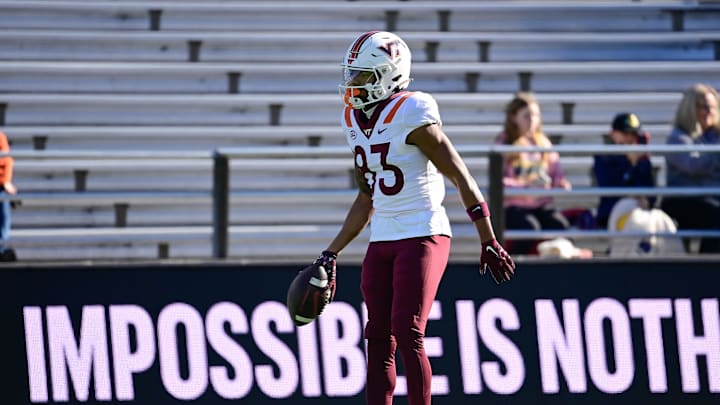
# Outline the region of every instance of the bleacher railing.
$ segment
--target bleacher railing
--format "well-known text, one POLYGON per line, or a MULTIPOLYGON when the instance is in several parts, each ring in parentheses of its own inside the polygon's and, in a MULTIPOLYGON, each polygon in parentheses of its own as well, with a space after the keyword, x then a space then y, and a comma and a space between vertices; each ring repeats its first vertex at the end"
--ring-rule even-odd
MULTIPOLYGON (((301 158, 309 159, 342 158, 352 159, 352 153, 347 146, 266 146, 268 147, 219 148, 212 152, 64 151, 14 151, 10 154, 17 159, 126 159, 130 165, 133 160, 192 159, 213 160, 213 178, 212 191, 184 192, 127 192, 37 193, 21 192, 15 196, 3 195, 0 200, 28 200, 33 199, 50 202, 65 198, 75 201, 141 201, 161 204, 181 200, 194 200, 200 204, 210 200, 213 206, 212 232, 212 257, 220 259, 228 257, 230 218, 230 196, 240 201, 250 193, 230 190, 230 160, 235 159, 278 159, 301 158)), ((583 144, 579 145, 558 145, 551 148, 525 147, 494 145, 458 146, 458 150, 463 157, 488 157, 487 185, 486 196, 490 205, 491 212, 502 213, 504 196, 526 195, 564 197, 595 196, 639 196, 644 195, 665 196, 720 195, 720 187, 676 187, 660 186, 651 188, 593 187, 581 187, 570 190, 558 189, 506 189, 502 182, 503 155, 508 153, 527 152, 558 152, 561 156, 572 155, 591 156, 597 154, 647 153, 658 156, 674 153, 720 153, 720 145, 646 145, 630 146, 583 144)), ((641 234, 600 230, 536 231, 505 230, 504 215, 494 215, 492 219, 498 239, 552 238, 561 236, 575 238, 599 238, 649 236, 665 236, 661 234, 641 234)), ((671 236, 690 237, 720 237, 720 230, 681 230, 671 236)), ((285 198, 291 198, 291 194, 284 190, 277 190, 285 198)))
MULTIPOLYGON (((720 187, 674 187, 662 186, 651 188, 625 188, 587 187, 570 190, 550 189, 505 189, 503 182, 503 155, 508 153, 529 152, 558 152, 561 156, 568 155, 621 154, 630 153, 649 153, 656 156, 674 153, 720 153, 720 145, 602 145, 585 144, 581 145, 559 145, 548 148, 532 147, 518 147, 507 145, 458 146, 458 151, 464 157, 488 156, 489 161, 487 197, 491 212, 503 213, 503 201, 505 196, 522 195, 541 195, 564 196, 646 195, 665 196, 720 195, 720 187)), ((213 244, 213 253, 215 258, 226 258, 228 253, 229 199, 229 159, 244 158, 306 158, 310 159, 352 157, 350 150, 346 147, 293 146, 287 147, 220 148, 215 151, 213 198, 214 205, 213 244)), ((492 220, 498 240, 562 236, 573 237, 628 237, 639 236, 632 233, 623 233, 600 230, 596 231, 557 231, 553 232, 523 231, 505 231, 504 215, 493 215, 492 220)), ((695 230, 688 230, 672 235, 687 237, 720 236, 720 230, 707 231, 695 230)), ((657 233, 644 235, 665 236, 657 233)))

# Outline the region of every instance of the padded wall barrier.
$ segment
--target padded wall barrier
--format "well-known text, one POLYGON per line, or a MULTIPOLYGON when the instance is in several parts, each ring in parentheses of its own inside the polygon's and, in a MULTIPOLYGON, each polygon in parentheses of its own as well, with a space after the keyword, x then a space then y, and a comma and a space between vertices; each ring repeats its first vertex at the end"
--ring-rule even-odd
MULTIPOLYGON (((0 403, 210 404, 243 403, 258 405, 281 402, 295 404, 363 404, 365 361, 362 334, 364 314, 359 288, 360 269, 340 262, 337 299, 316 322, 296 330, 284 306, 286 287, 300 266, 243 266, 230 263, 18 266, 0 269, 2 321, 2 366, 0 403)), ((712 261, 627 262, 598 260, 586 261, 521 263, 514 282, 496 287, 489 277, 480 277, 473 265, 450 265, 428 323, 426 349, 433 365, 433 404, 503 403, 584 404, 624 403, 641 404, 714 403, 720 401, 720 266, 712 261)), ((396 403, 405 404, 405 382, 401 368, 396 403)))

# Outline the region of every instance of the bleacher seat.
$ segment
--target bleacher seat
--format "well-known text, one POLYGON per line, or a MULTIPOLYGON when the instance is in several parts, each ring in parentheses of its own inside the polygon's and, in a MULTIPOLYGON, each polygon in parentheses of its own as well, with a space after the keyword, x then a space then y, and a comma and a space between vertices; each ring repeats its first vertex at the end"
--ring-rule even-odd
MULTIPOLYGON (((273 93, 278 94, 335 94, 340 73, 339 63, 311 62, 294 64, 291 69, 283 63, 150 62, 116 62, 0 61, 0 87, 7 93, 20 93, 159 94, 239 94, 273 93)), ((561 93, 566 92, 674 92, 699 81, 720 81, 720 61, 698 61, 694 63, 683 61, 617 62, 520 62, 500 63, 456 62, 420 62, 413 65, 413 86, 431 93, 472 93, 529 91, 561 93)))
MULTIPOLYGON (((320 145, 329 146, 347 145, 345 139, 337 124, 319 125, 239 126, 206 124, 198 126, 144 126, 136 125, 116 126, 112 125, 104 126, 20 126, 8 125, 4 127, 7 132, 13 134, 13 146, 22 150, 82 151, 87 150, 125 150, 132 151, 155 150, 182 151, 187 150, 210 150, 220 147, 251 145, 258 146, 263 145, 294 146, 301 145, 316 146, 320 145)), ((609 124, 544 124, 543 129, 557 144, 594 143, 602 142, 604 136, 609 130, 609 124)), ((444 125, 444 130, 456 145, 491 144, 502 129, 500 124, 474 125, 449 125, 444 125)), ((671 128, 669 124, 644 124, 644 129, 652 134, 650 144, 663 143, 671 128)))
MULTIPOLYGON (((343 107, 337 94, 307 94, 303 93, 269 94, 115 94, 111 93, 93 94, 21 93, 0 93, 0 104, 6 104, 4 123, 12 125, 143 125, 160 125, 171 122, 177 125, 201 125, 209 123, 217 125, 286 125, 337 124, 343 107)), ((675 106, 680 99, 680 92, 582 92, 552 93, 536 93, 543 112, 543 121, 551 124, 578 123, 605 125, 618 109, 634 111, 648 123, 666 122, 668 117, 673 116, 675 106)), ((446 123, 469 125, 474 124, 489 124, 502 122, 504 105, 512 98, 512 93, 438 93, 434 95, 446 123)))
POLYGON ((50 2, 26 0, 22 2, 3 1, 4 10, 0 25, 10 27, 46 27, 72 29, 110 28, 132 30, 229 30, 304 31, 322 28, 328 31, 352 29, 362 31, 369 25, 388 30, 476 31, 479 23, 487 29, 573 32, 582 31, 630 30, 637 31, 692 30, 710 23, 707 15, 717 11, 714 5, 661 0, 640 2, 622 1, 549 1, 489 2, 448 1, 440 3, 416 1, 398 3, 305 1, 301 3, 292 1, 236 2, 215 1, 198 2, 122 1, 56 1, 50 2))
MULTIPOLYGON (((2 33, 7 42, 0 43, 0 54, 4 60, 101 61, 228 62, 314 62, 337 63, 348 45, 360 33, 377 27, 367 26, 358 30, 331 32, 322 30, 307 32, 282 32, 144 31, 121 31, 93 30, 59 31, 52 29, 36 29, 28 30, 8 29, 2 33), (318 53, 317 41, 323 40, 323 51, 318 53)), ((716 24, 713 30, 673 32, 577 32, 570 35, 565 32, 511 32, 493 31, 467 32, 397 31, 409 45, 417 62, 454 62, 625 61, 629 62, 648 61, 718 60, 720 38, 716 24)))

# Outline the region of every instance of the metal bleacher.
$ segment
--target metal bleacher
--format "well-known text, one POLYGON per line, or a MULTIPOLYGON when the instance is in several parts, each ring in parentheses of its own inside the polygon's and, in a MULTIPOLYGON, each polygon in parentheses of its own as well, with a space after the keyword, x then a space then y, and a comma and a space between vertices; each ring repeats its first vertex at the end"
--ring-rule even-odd
MULTIPOLYGON (((622 110, 636 112, 652 135, 651 144, 663 144, 681 91, 692 83, 705 82, 720 88, 720 5, 698 1, 458 1, 436 2, 417 0, 391 2, 369 1, 132 1, 0 0, 0 127, 10 138, 16 158, 15 180, 21 202, 13 216, 12 242, 21 260, 207 258, 213 254, 213 150, 230 147, 338 147, 345 144, 338 125, 341 102, 335 90, 340 77, 339 62, 346 47, 359 33, 373 29, 394 30, 408 42, 414 56, 412 89, 431 92, 439 102, 446 132, 458 147, 489 144, 500 130, 504 105, 517 90, 535 91, 541 104, 545 131, 562 145, 601 145, 612 115, 622 110)), ((312 256, 335 234, 354 195, 349 156, 311 160, 289 157, 231 159, 230 257, 242 260, 288 260, 312 256), (282 209, 293 200, 295 211, 282 209)), ((448 206, 456 231, 454 260, 476 260, 476 238, 466 221, 454 191, 449 189, 448 206)), ((563 165, 575 187, 591 186, 590 155, 563 157, 563 165)), ((467 162, 483 188, 487 188, 488 157, 472 155, 467 162)), ((359 260, 364 249, 365 233, 345 251, 346 260, 359 260)), ((591 207, 597 198, 585 196, 566 202, 591 207)), ((653 161, 664 185, 664 160, 658 155, 653 161)))

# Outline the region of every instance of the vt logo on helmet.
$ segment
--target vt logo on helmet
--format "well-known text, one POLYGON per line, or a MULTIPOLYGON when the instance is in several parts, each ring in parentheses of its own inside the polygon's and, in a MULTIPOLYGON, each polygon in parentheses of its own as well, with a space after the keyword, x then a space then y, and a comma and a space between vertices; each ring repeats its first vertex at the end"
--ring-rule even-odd
POLYGON ((390 97, 393 93, 407 88, 410 82, 411 53, 406 43, 396 35, 388 32, 380 31, 370 31, 358 37, 347 50, 341 66, 343 70, 343 81, 339 86, 339 91, 346 105, 351 108, 358 109, 371 105, 390 97))

